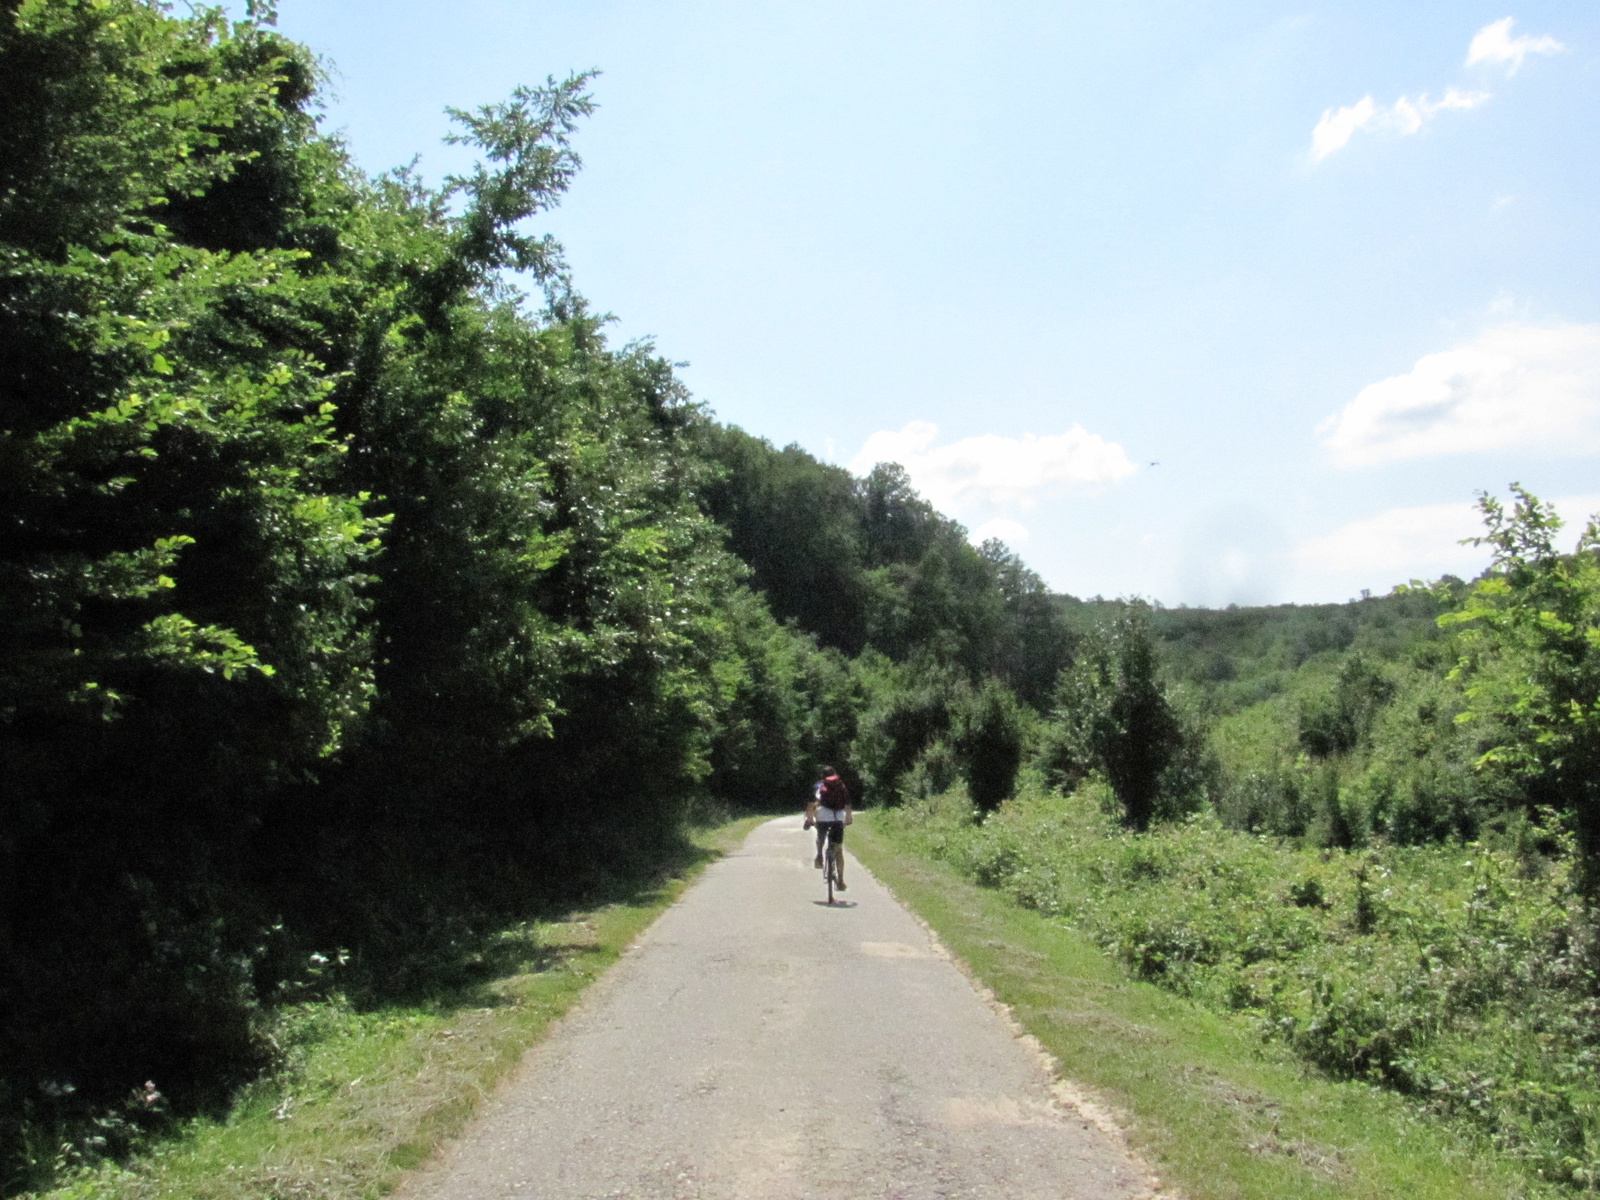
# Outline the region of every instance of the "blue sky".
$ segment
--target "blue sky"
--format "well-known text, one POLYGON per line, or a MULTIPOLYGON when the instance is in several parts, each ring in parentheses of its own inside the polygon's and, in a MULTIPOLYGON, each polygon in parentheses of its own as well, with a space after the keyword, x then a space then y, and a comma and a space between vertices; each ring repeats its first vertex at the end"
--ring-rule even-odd
POLYGON ((1600 503, 1600 6, 1577 3, 1101 4, 603 0, 280 0, 279 27, 323 53, 335 71, 327 120, 372 172, 420 157, 425 176, 460 166, 442 110, 500 100, 517 84, 596 66, 599 109, 577 138, 586 167, 547 226, 565 245, 580 291, 615 317, 614 338, 650 337, 722 419, 861 471, 877 458, 903 460, 924 492, 976 533, 998 532, 1057 588, 1081 595, 1143 595, 1173 605, 1339 600, 1415 578, 1478 570, 1472 494, 1519 480, 1578 520, 1600 503))

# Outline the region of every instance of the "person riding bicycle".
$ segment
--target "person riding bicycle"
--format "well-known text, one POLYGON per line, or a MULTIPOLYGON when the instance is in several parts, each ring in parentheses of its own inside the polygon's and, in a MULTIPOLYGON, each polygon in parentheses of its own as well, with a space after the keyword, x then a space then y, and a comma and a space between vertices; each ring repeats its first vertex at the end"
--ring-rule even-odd
MULTIPOLYGON (((853 821, 853 807, 848 788, 832 766, 823 766, 821 778, 814 788, 814 799, 807 807, 805 828, 817 827, 817 850, 814 866, 820 869, 824 866, 824 851, 829 844, 842 847, 845 826, 853 821)), ((843 859, 841 850, 836 871, 836 883, 839 890, 847 890, 842 875, 843 859)))

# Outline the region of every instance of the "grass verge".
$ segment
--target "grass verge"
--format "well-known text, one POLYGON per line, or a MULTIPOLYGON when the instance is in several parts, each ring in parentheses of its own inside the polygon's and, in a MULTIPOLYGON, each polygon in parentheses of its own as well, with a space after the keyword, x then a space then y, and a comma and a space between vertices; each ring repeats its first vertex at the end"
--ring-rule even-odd
POLYGON ((685 870, 628 900, 547 922, 527 922, 497 932, 490 950, 503 971, 473 992, 417 1005, 358 1011, 337 999, 300 1006, 285 1013, 279 1027, 286 1067, 247 1089, 225 1121, 196 1121, 179 1137, 159 1145, 128 1168, 104 1166, 46 1194, 45 1200, 267 1200, 350 1200, 387 1195, 405 1171, 420 1164, 463 1127, 480 1101, 660 912, 674 901, 708 863, 735 848, 765 816, 748 816, 694 834, 700 852, 685 870))
POLYGON ((977 887, 947 865, 922 857, 884 833, 870 812, 859 816, 851 834, 852 848, 875 875, 934 929, 945 943, 1051 1053, 1074 1082, 1091 1088, 1125 1114, 1132 1142, 1166 1182, 1191 1200, 1260 1200, 1403 1197, 1412 1200, 1499 1200, 1548 1194, 1484 1148, 1417 1113, 1401 1099, 1364 1084, 1325 1080, 1235 1020, 1133 978, 1089 939, 1058 920, 1021 907, 1000 892, 977 887))

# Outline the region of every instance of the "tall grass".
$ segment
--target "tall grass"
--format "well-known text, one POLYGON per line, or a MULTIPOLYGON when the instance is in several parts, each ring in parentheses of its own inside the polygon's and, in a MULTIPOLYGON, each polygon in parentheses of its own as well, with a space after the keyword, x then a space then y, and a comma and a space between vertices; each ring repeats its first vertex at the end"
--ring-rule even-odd
POLYGON ((885 832, 1025 905, 1079 927, 1140 977, 1252 1023, 1262 1039, 1281 1041, 1316 1069, 1400 1092, 1431 1113, 1477 1130, 1536 1177, 1585 1191, 1600 1188, 1600 1089, 1594 1080, 1600 1037, 1596 933, 1573 889, 1565 855, 1546 858, 1527 845, 1372 846, 1356 851, 1301 849, 1281 840, 1228 830, 1207 813, 1139 835, 1124 833, 1108 815, 1104 785, 1090 783, 1068 797, 1031 791, 980 823, 959 791, 883 815, 885 832))

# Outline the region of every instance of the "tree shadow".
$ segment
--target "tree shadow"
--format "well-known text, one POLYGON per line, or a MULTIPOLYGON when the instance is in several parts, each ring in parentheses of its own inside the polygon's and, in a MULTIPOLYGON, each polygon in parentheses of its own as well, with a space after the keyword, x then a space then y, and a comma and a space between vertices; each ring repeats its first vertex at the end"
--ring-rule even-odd
POLYGON ((607 857, 574 840, 439 845, 420 855, 414 845, 353 847, 315 893, 316 906, 306 905, 285 925, 298 933, 277 946, 260 966, 261 977, 291 978, 312 953, 339 954, 340 968, 325 970, 298 995, 280 993, 276 1000, 314 999, 336 990, 360 1010, 423 1006, 444 1009, 493 1007, 511 1002, 502 985, 507 978, 559 969, 574 956, 600 948, 593 929, 585 926, 584 914, 615 905, 648 907, 661 902, 684 875, 722 856, 679 833, 654 840, 637 840, 607 857))

